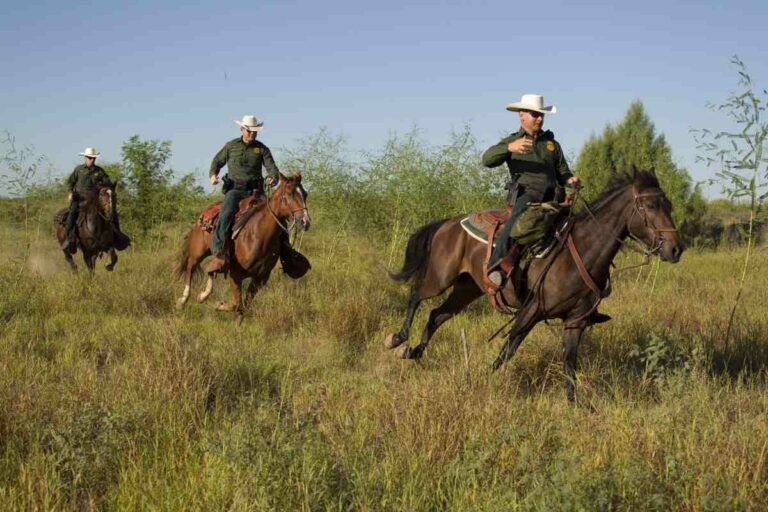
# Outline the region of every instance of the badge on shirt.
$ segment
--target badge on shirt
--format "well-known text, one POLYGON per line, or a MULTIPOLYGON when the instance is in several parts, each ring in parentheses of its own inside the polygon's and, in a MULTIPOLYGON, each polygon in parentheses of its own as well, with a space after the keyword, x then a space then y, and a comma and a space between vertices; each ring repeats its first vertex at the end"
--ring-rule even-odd
POLYGON ((555 150, 555 145, 553 141, 547 141, 546 146, 547 150, 551 152, 554 152, 555 150))

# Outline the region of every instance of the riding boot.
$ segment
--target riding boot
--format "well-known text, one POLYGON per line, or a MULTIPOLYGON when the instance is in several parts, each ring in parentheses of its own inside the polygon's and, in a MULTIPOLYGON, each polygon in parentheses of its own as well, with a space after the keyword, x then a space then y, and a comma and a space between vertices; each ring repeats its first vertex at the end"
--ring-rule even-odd
POLYGON ((596 308, 590 315, 587 319, 589 325, 593 325, 607 322, 611 320, 612 316, 599 312, 596 308))
POLYGON ((507 254, 488 268, 487 280, 491 291, 496 292, 502 287, 507 276, 510 276, 518 264, 523 247, 521 244, 513 242, 507 254))

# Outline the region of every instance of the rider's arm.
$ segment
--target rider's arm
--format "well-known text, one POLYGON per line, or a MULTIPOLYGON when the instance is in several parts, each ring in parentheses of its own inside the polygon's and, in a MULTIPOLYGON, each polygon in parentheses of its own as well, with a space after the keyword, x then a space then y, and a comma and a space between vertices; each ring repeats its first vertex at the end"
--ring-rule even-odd
POLYGON ((275 181, 279 178, 279 170, 276 164, 269 148, 264 147, 263 160, 264 165, 267 173, 267 177, 271 178, 275 181))
POLYGON ((491 168, 496 167, 502 164, 506 161, 510 154, 508 148, 508 144, 512 140, 508 137, 503 139, 497 144, 486 150, 482 157, 482 162, 484 166, 491 168))
POLYGON ((73 192, 77 182, 77 166, 70 175, 67 180, 68 193, 72 193, 73 192))
POLYGON ((221 168, 225 166, 227 162, 228 156, 228 145, 225 145, 214 157, 211 164, 210 168, 209 177, 213 176, 217 176, 221 168))
POLYGON ((560 185, 564 186, 573 175, 569 167, 566 159, 564 155, 561 147, 559 143, 555 142, 556 146, 556 160, 555 162, 558 179, 560 185))

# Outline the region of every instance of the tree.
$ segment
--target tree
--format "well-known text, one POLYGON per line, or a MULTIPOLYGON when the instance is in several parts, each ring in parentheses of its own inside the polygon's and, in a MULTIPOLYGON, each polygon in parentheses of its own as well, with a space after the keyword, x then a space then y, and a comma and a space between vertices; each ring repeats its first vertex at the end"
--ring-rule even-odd
POLYGON ((142 234, 160 223, 178 219, 185 206, 189 206, 190 200, 202 195, 202 188, 194 184, 194 176, 186 175, 173 184, 174 171, 166 165, 172 154, 170 141, 150 140, 142 141, 136 134, 122 144, 122 165, 109 167, 107 171, 119 181, 125 180, 127 194, 122 203, 125 207, 123 211, 139 228, 142 234))
POLYGON ((713 132, 707 129, 693 130, 699 149, 703 154, 698 158, 709 166, 715 166, 719 169, 713 182, 721 185, 725 193, 732 199, 748 199, 750 213, 747 236, 747 248, 742 266, 738 291, 730 315, 725 340, 726 348, 729 339, 734 317, 745 283, 753 247, 755 220, 763 203, 768 196, 768 159, 764 153, 766 138, 768 138, 768 123, 762 117, 768 98, 768 92, 762 90, 762 98, 756 90, 745 64, 735 55, 731 62, 735 67, 739 77, 739 85, 744 89, 740 92, 732 93, 723 103, 708 105, 712 110, 725 112, 733 126, 732 130, 713 132))
POLYGON ((644 169, 654 168, 667 195, 676 207, 672 214, 678 224, 698 222, 704 212, 705 204, 698 186, 694 186, 688 172, 675 164, 672 157, 672 152, 663 134, 656 134, 655 128, 640 101, 635 101, 630 106, 623 120, 616 127, 608 125, 600 136, 591 136, 584 145, 575 164, 575 170, 585 183, 585 198, 590 199, 596 197, 615 174, 635 166, 644 169))

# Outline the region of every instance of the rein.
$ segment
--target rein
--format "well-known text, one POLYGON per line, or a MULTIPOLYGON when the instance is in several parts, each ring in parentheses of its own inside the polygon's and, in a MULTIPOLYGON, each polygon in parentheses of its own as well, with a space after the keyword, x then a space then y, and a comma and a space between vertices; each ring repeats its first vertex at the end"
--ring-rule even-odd
MULTIPOLYGON (((297 223, 298 222, 294 214, 297 212, 309 212, 305 202, 303 208, 294 209, 289 211, 289 215, 293 221, 286 227, 276 214, 271 205, 271 200, 275 193, 267 196, 267 209, 275 220, 280 228, 290 236, 292 231, 295 231, 297 223)), ((287 196, 283 193, 280 198, 280 203, 287 203, 287 196)))
MULTIPOLYGON (((662 191, 638 193, 633 186, 633 210, 627 222, 628 235, 634 242, 644 246, 642 249, 629 244, 625 241, 617 237, 614 239, 623 247, 644 256, 644 260, 642 263, 625 267, 615 270, 615 273, 621 272, 644 266, 649 264, 651 256, 657 254, 662 248, 664 240, 663 232, 677 232, 675 228, 663 229, 658 228, 653 224, 648 221, 645 207, 640 204, 640 199, 647 197, 654 197, 665 196, 662 191), (642 215, 644 224, 649 229, 654 233, 654 239, 658 240, 658 244, 651 246, 645 242, 632 232, 631 225, 635 215, 642 215)), ((598 221, 587 201, 581 198, 584 205, 585 209, 593 220, 598 221)))

